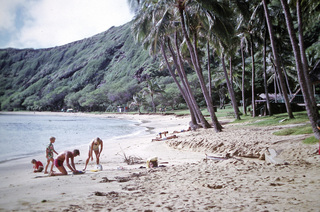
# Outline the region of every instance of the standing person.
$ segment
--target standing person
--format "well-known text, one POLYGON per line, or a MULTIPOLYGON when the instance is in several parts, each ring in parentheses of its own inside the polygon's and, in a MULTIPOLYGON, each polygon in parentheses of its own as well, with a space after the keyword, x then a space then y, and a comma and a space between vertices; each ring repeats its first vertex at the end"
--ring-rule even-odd
POLYGON ((69 151, 65 151, 59 154, 55 160, 54 159, 54 164, 61 173, 57 173, 51 172, 50 175, 53 176, 62 175, 66 175, 68 174, 64 166, 63 165, 64 161, 66 161, 66 164, 69 169, 74 173, 72 174, 80 174, 83 172, 76 170, 74 162, 74 157, 75 157, 81 154, 80 153, 78 149, 76 149, 72 151, 74 152, 69 151))
POLYGON ((34 159, 33 158, 31 162, 34 166, 33 167, 33 172, 42 172, 44 167, 43 168, 43 164, 41 162, 34 159))
POLYGON ((99 158, 100 158, 101 153, 103 149, 103 141, 98 137, 94 139, 90 142, 89 147, 88 157, 86 161, 85 167, 84 167, 83 171, 85 171, 87 167, 87 164, 89 163, 90 157, 92 162, 93 159, 93 150, 96 156, 96 161, 97 165, 101 163, 98 162, 100 162, 99 158))
POLYGON ((47 169, 50 163, 51 160, 52 163, 50 171, 50 174, 53 170, 54 160, 54 155, 53 153, 57 154, 58 156, 58 154, 54 149, 53 143, 54 143, 56 138, 55 137, 51 137, 50 140, 50 142, 46 149, 46 152, 47 164, 45 168, 45 172, 43 173, 48 174, 47 169))

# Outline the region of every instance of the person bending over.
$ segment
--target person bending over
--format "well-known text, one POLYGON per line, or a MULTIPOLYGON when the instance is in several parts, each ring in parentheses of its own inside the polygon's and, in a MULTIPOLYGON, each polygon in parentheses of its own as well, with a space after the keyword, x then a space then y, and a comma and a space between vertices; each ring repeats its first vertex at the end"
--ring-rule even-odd
POLYGON ((81 154, 80 153, 78 149, 76 149, 72 151, 74 152, 69 151, 65 151, 59 154, 55 160, 54 159, 54 164, 56 167, 61 173, 57 173, 51 172, 50 175, 53 176, 62 175, 66 175, 68 174, 63 164, 65 160, 67 166, 73 173, 74 174, 81 174, 81 172, 76 170, 74 162, 74 157, 75 157, 81 154))
POLYGON ((100 164, 100 156, 103 149, 103 141, 98 137, 97 137, 90 142, 89 147, 88 157, 86 161, 85 166, 83 170, 84 171, 85 171, 89 162, 89 161, 91 157, 91 161, 93 161, 93 152, 95 153, 96 157, 96 163, 97 165, 100 164))

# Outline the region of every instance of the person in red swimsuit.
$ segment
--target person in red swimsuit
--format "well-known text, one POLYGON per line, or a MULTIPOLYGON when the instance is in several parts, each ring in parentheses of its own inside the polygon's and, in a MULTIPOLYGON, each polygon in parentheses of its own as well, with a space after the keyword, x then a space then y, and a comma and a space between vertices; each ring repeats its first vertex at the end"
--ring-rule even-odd
POLYGON ((78 149, 76 149, 72 151, 74 152, 69 151, 65 151, 59 154, 55 160, 54 159, 54 164, 61 173, 57 173, 51 172, 50 175, 53 176, 62 175, 66 175, 68 174, 64 166, 63 165, 64 161, 66 161, 66 164, 69 169, 74 173, 72 174, 80 174, 83 172, 76 170, 74 162, 74 157, 75 157, 81 154, 80 153, 78 149))
POLYGON ((42 163, 41 162, 34 159, 30 162, 34 165, 33 168, 33 172, 42 172, 44 168, 42 163))

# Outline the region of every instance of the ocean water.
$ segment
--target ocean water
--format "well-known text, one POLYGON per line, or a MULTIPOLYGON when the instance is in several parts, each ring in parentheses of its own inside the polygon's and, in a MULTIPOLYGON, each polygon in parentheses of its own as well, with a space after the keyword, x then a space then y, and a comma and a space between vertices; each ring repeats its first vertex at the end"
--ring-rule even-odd
POLYGON ((102 138, 105 144, 123 136, 124 137, 143 132, 145 128, 139 126, 139 123, 127 120, 123 120, 111 118, 93 117, 70 116, 56 115, 36 115, 32 114, 28 115, 8 114, 0 114, 0 162, 22 158, 42 153, 45 155, 45 151, 46 147, 49 143, 49 138, 53 135, 56 139, 54 146, 56 151, 70 150, 74 147, 81 146, 89 143, 93 138, 98 137, 102 138))

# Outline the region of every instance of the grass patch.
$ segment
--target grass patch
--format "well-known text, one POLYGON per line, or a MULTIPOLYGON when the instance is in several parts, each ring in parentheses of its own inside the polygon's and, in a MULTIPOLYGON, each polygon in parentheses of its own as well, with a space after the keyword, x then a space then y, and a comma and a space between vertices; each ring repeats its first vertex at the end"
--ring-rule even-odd
POLYGON ((294 127, 281 130, 274 133, 274 135, 282 136, 291 135, 296 135, 307 134, 311 134, 313 133, 312 128, 310 124, 306 124, 306 125, 294 127))
POLYGON ((316 144, 320 141, 316 138, 314 137, 316 136, 313 136, 309 137, 303 140, 303 143, 306 144, 316 144))

